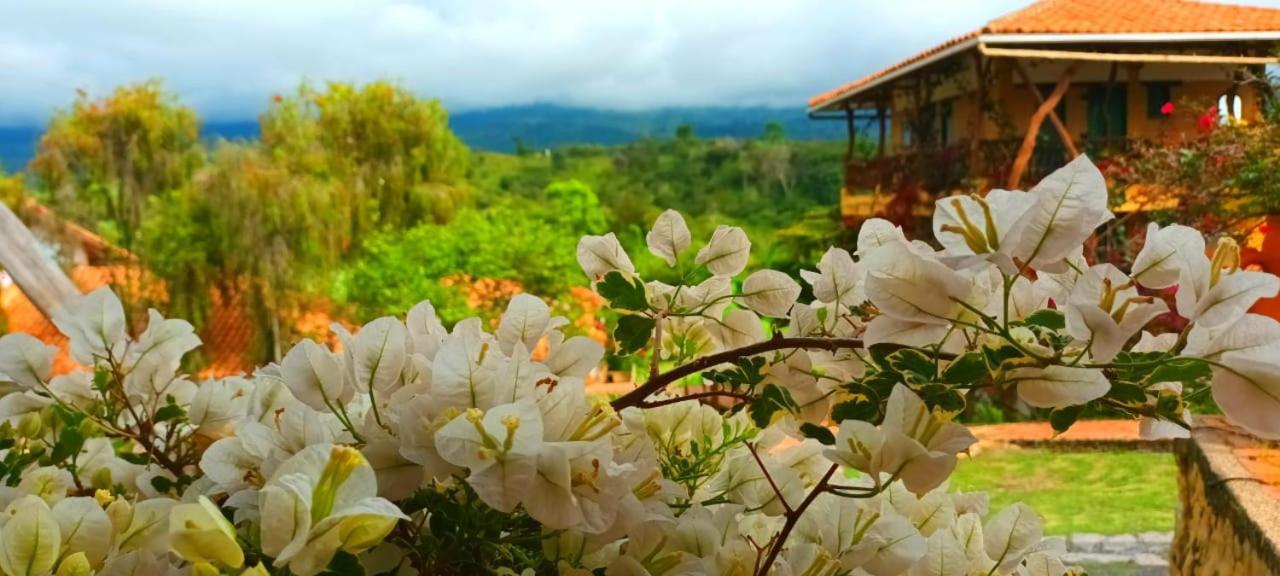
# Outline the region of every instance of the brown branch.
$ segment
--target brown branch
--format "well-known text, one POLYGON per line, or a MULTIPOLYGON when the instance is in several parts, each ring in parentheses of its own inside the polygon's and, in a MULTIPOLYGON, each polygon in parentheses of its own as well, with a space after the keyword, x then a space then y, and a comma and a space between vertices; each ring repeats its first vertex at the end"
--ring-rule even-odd
POLYGON ((712 397, 725 397, 734 398, 746 402, 753 400, 753 396, 743 393, 734 392, 725 390, 711 390, 672 398, 668 398, 651 402, 643 401, 636 406, 642 408, 654 408, 686 401, 712 397))
POLYGON ((614 400, 611 405, 616 411, 624 408, 641 406, 648 397, 669 385, 691 375, 699 373, 718 365, 733 362, 739 359, 767 352, 786 349, 819 349, 831 351, 864 348, 863 340, 854 338, 776 337, 768 340, 702 357, 652 377, 645 384, 614 400))
POLYGON ((754 444, 746 442, 746 446, 756 462, 762 473, 768 482, 785 511, 788 516, 794 513, 794 511, 788 502, 760 457, 754 444))
POLYGON ((791 532, 803 514, 822 492, 827 491, 827 483, 834 474, 841 467, 837 464, 833 464, 819 481, 801 504, 793 510, 788 508, 784 525, 772 544, 768 555, 758 571, 757 576, 767 576, 780 553, 791 532))

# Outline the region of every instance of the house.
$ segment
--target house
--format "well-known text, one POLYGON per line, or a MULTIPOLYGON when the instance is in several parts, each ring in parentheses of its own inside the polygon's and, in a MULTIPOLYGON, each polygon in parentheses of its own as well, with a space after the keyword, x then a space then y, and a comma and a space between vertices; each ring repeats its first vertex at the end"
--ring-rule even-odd
MULTIPOLYGON (((1098 158, 1127 149, 1134 141, 1174 139, 1196 132, 1199 111, 1217 110, 1218 118, 1253 119, 1259 117, 1267 64, 1278 62, 1274 51, 1280 39, 1280 10, 1184 0, 1042 0, 854 81, 812 98, 807 105, 810 116, 845 121, 850 136, 840 208, 847 227, 875 215, 903 222, 929 216, 934 196, 959 191, 984 191, 993 187, 1014 188, 1029 185, 1080 152, 1098 158), (868 159, 855 156, 854 139, 870 138, 877 153, 868 159)), ((1151 209, 1161 202, 1137 188, 1127 191, 1118 211, 1151 209)))

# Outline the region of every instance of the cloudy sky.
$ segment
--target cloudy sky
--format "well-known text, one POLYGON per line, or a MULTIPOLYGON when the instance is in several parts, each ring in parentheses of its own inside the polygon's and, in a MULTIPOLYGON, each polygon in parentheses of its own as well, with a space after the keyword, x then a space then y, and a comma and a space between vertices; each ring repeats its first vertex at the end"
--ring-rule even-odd
MULTIPOLYGON (((273 93, 290 90, 301 81, 395 79, 423 95, 438 97, 455 109, 539 102, 626 109, 662 106, 756 104, 802 106, 806 98, 1026 4, 1025 0, 328 0, 10 0, 0 12, 0 124, 38 122, 69 103, 78 87, 96 95, 123 83, 158 77, 210 120, 252 118, 273 93)), ((1252 0, 1278 6, 1280 0, 1252 0)))

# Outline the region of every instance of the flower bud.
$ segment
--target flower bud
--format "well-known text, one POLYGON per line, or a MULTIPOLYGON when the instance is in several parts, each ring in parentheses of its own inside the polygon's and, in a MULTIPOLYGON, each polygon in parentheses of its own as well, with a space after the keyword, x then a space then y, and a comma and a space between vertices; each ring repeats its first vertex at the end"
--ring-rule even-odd
POLYGON ((41 415, 37 412, 29 412, 21 417, 16 431, 19 438, 36 439, 40 437, 44 427, 41 415))
POLYGON ((96 489, 105 489, 109 490, 113 485, 113 477, 110 469, 106 467, 102 467, 95 471, 90 478, 91 485, 96 489))
POLYGON ((208 562, 200 562, 192 565, 191 570, 191 576, 220 576, 221 574, 220 570, 208 562))
MULTIPOLYGON (((206 497, 200 496, 197 503, 176 505, 171 511, 169 518, 169 531, 171 546, 174 553, 186 560, 197 564, 215 562, 234 568, 242 567, 244 560, 244 555, 236 538, 235 529, 222 513, 219 508, 206 497)), ((217 574, 217 570, 210 566, 211 574, 217 574)))
POLYGON ((91 565, 85 553, 83 552, 77 552, 64 558, 59 565, 55 576, 89 576, 93 573, 91 565))
POLYGON ((119 534, 127 530, 132 522, 133 514, 133 508, 130 502, 122 498, 117 498, 107 506, 105 510, 112 524, 114 531, 119 534))

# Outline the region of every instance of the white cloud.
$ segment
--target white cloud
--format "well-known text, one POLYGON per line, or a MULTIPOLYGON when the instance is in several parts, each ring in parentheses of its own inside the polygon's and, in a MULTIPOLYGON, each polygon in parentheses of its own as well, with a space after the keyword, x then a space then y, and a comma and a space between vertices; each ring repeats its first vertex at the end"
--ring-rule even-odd
POLYGON ((464 108, 545 101, 610 108, 638 108, 658 106, 766 104, 802 107, 805 99, 1023 5, 1028 0, 896 0, 892 2, 833 0, 439 0, 38 0, 6 3, 0 17, 0 124, 39 121, 70 102, 79 87, 98 95, 119 84, 158 77, 209 118, 252 118, 273 93, 292 91, 300 81, 396 79, 422 95, 440 97, 451 107, 464 108))

